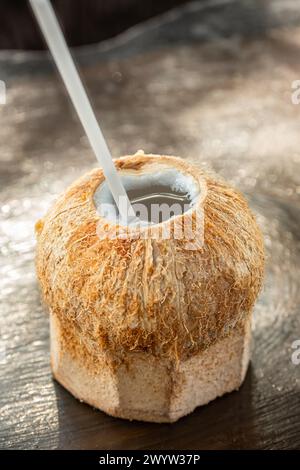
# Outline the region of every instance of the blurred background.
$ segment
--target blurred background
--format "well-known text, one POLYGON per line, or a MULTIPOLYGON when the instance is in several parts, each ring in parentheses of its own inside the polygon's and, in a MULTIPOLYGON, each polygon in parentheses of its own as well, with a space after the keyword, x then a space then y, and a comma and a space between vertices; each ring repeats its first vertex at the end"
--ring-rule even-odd
POLYGON ((293 83, 300 78, 300 0, 198 0, 191 2, 176 0, 52 0, 105 136, 114 157, 135 152, 139 149, 154 153, 178 155, 219 174, 245 194, 264 233, 267 258, 265 286, 254 311, 252 362, 244 384, 240 390, 197 410, 171 427, 116 420, 77 401, 52 380, 49 362, 49 342, 48 319, 40 300, 34 269, 34 224, 73 180, 97 164, 65 89, 48 54, 27 2, 20 0, 0 0, 0 82, 6 89, 6 99, 0 103, 0 382, 0 448, 187 449, 225 449, 234 448, 288 449, 300 447, 300 418, 299 414, 300 366, 292 362, 293 345, 300 337, 300 229, 300 106, 293 98, 293 83))
MULTIPOLYGON (((115 36, 128 28, 163 12, 173 7, 187 2, 187 0, 162 0, 158 1, 148 0, 70 0, 53 0, 52 2, 63 25, 66 38, 70 46, 76 46, 94 43, 115 36)), ((0 49, 30 49, 35 50, 44 48, 44 44, 37 26, 32 20, 32 15, 29 10, 27 2, 23 0, 1 0, 0 35, 0 49)))

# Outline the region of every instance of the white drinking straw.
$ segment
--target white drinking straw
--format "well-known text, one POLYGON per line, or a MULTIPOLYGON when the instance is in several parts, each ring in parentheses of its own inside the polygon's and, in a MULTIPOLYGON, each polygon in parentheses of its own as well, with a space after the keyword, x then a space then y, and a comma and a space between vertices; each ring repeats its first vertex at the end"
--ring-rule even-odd
POLYGON ((82 83, 80 79, 74 63, 53 9, 49 0, 29 0, 35 15, 60 73, 89 140, 97 159, 102 167, 109 188, 119 211, 122 220, 127 221, 135 215, 124 187, 114 165, 111 155, 100 128, 82 83))

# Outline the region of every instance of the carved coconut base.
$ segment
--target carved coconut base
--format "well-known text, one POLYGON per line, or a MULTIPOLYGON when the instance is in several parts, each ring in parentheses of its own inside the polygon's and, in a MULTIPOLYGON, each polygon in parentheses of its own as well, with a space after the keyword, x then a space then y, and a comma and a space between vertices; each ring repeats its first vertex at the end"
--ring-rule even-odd
POLYGON ((60 328, 55 316, 50 314, 51 340, 51 364, 54 377, 60 383, 77 398, 113 416, 133 420, 138 420, 156 422, 173 422, 190 413, 197 407, 206 404, 214 399, 239 388, 245 377, 249 360, 251 332, 250 317, 243 327, 237 328, 227 337, 219 341, 203 352, 198 354, 190 359, 179 363, 178 369, 171 367, 169 361, 155 358, 147 353, 128 353, 127 360, 127 365, 121 365, 114 369, 109 366, 109 356, 104 362, 100 372, 96 374, 86 368, 66 351, 62 350, 60 338, 60 328))

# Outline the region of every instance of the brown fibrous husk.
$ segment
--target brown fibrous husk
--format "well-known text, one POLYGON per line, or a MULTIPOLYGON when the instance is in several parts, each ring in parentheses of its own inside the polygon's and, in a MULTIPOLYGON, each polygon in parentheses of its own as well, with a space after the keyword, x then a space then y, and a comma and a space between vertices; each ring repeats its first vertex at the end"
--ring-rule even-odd
MULTIPOLYGON (((104 180, 102 169, 95 169, 73 183, 57 201, 44 218, 36 224, 37 244, 36 266, 43 297, 52 314, 56 316, 61 328, 61 341, 68 351, 91 367, 97 367, 98 359, 108 353, 115 363, 122 361, 128 351, 145 351, 157 357, 164 357, 175 361, 187 359, 205 349, 228 334, 249 316, 262 284, 264 268, 264 251, 262 235, 244 197, 215 175, 209 174, 181 159, 164 156, 137 154, 114 161, 119 170, 141 171, 145 165, 161 163, 175 167, 180 171, 192 175, 195 180, 205 182, 206 189, 205 198, 199 198, 199 203, 204 215, 203 243, 192 250, 188 249, 183 241, 174 238, 163 240, 136 236, 123 239, 100 238, 97 231, 100 225, 109 229, 110 222, 102 220, 95 207, 93 198, 95 191, 104 180)), ((193 210, 181 217, 193 217, 193 210)))

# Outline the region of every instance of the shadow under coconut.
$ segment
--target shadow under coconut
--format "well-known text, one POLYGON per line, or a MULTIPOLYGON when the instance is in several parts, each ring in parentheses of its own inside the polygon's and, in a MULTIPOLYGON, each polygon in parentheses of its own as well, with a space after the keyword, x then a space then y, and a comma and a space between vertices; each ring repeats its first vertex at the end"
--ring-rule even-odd
POLYGON ((255 420, 254 410, 252 405, 254 397, 253 388, 253 375, 252 366, 250 365, 245 381, 239 391, 228 394, 211 402, 205 406, 197 408, 194 412, 172 424, 162 424, 123 420, 112 417, 83 403, 81 403, 56 382, 54 387, 57 399, 58 419, 58 449, 96 449, 100 450, 127 449, 175 449, 235 449, 237 439, 239 448, 260 448, 260 442, 259 427, 255 420))

